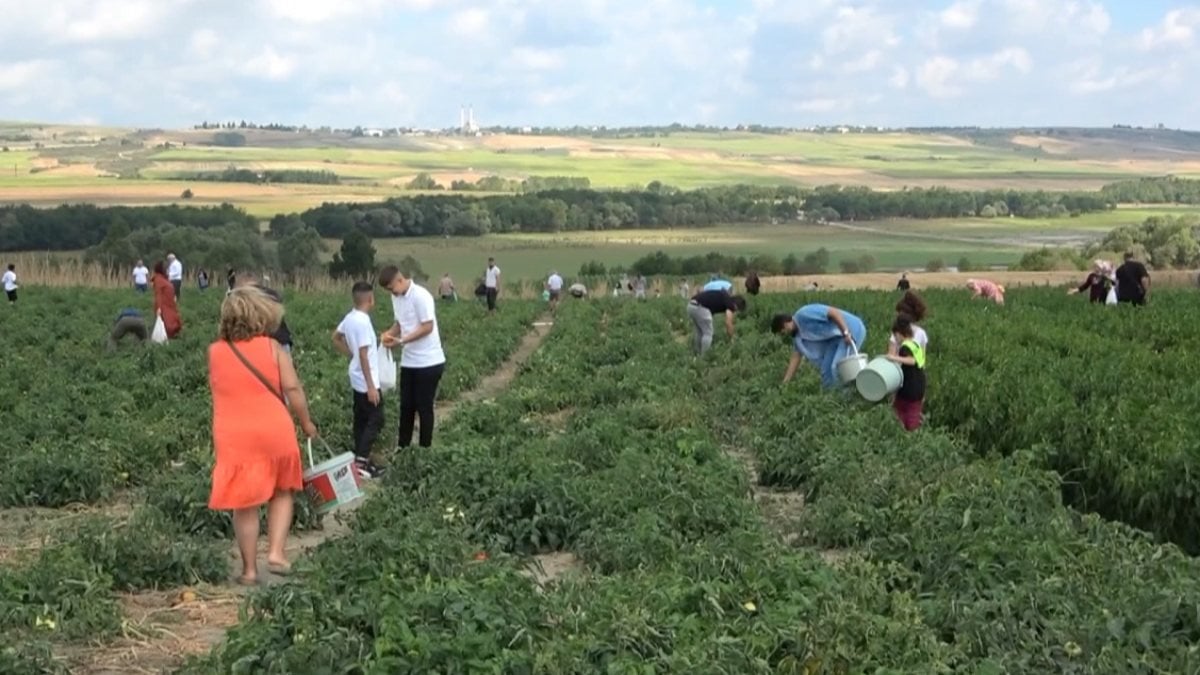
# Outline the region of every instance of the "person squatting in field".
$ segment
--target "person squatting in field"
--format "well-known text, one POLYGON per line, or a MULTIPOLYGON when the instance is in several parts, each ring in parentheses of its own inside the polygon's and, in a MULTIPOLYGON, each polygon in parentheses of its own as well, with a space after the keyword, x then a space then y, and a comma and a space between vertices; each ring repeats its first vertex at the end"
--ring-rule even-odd
POLYGON ((966 285, 972 292, 972 297, 975 298, 981 297, 992 301, 999 305, 1004 305, 1004 297, 1005 291, 1004 287, 988 280, 976 279, 968 279, 966 285))
POLYGON ((370 459, 371 449, 384 424, 383 399, 379 376, 379 363, 375 332, 370 315, 375 303, 374 288, 367 282, 356 282, 352 289, 353 307, 333 332, 332 340, 336 350, 349 358, 348 372, 352 397, 352 421, 354 452, 359 475, 365 478, 379 478, 384 471, 370 459))
POLYGON ((113 352, 119 347, 119 343, 128 335, 132 335, 141 346, 149 338, 149 331, 142 315, 137 309, 126 308, 119 313, 110 333, 108 341, 108 349, 113 352))
POLYGON ((810 304, 802 307, 793 315, 777 314, 772 319, 772 332, 792 337, 793 352, 782 381, 787 384, 794 376, 802 359, 806 359, 818 368, 824 388, 836 388, 840 383, 836 369, 837 364, 865 341, 867 333, 865 323, 854 314, 823 304, 810 304))
POLYGON ((926 388, 926 355, 924 347, 914 337, 914 327, 912 317, 901 313, 895 319, 892 326, 892 340, 898 342, 899 346, 896 354, 889 353, 886 358, 901 366, 904 381, 894 396, 893 405, 896 414, 906 431, 914 431, 920 427, 922 422, 923 404, 926 388))
POLYGON ((232 512, 235 535, 242 562, 241 585, 255 585, 258 580, 257 552, 259 533, 259 507, 267 505, 268 551, 268 570, 278 575, 288 575, 292 569, 286 555, 286 541, 293 517, 294 493, 303 489, 302 468, 293 416, 309 439, 319 435, 309 413, 305 393, 289 354, 271 337, 282 319, 285 308, 257 286, 238 287, 224 299, 220 313, 218 340, 208 348, 209 379, 213 402, 213 438, 216 460, 213 470, 209 509, 232 512))
MULTIPOLYGON (((898 316, 903 315, 909 317, 912 324, 913 338, 923 350, 928 350, 928 337, 926 331, 917 323, 924 319, 927 313, 927 306, 921 297, 913 291, 908 290, 895 305, 895 310, 898 316)), ((900 343, 893 332, 889 336, 887 355, 898 355, 900 343)))
POLYGON ((693 353, 702 357, 710 348, 713 340, 714 326, 714 315, 723 314, 727 336, 732 340, 734 336, 734 314, 745 311, 746 305, 745 299, 740 296, 734 296, 723 290, 709 290, 700 292, 690 299, 687 308, 687 313, 694 326, 694 333, 692 343, 693 353))
POLYGON ((392 294, 394 325, 380 335, 382 345, 386 348, 402 347, 399 374, 400 413, 398 445, 401 449, 411 447, 415 425, 419 416, 419 446, 431 447, 435 420, 434 409, 438 385, 445 369, 446 360, 440 338, 434 301, 431 294, 394 266, 387 266, 380 271, 378 283, 392 294))

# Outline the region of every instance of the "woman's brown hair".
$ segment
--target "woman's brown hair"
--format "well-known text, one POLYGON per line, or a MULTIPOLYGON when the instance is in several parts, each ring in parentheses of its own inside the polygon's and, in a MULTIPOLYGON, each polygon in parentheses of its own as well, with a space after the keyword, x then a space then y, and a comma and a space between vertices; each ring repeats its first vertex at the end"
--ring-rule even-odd
POLYGON ((908 315, 912 321, 917 322, 921 321, 927 314, 927 307, 923 299, 913 291, 908 290, 896 305, 895 310, 899 313, 908 315))
POLYGON ((256 337, 270 335, 278 329, 282 321, 284 313, 284 306, 261 289, 255 286, 244 286, 235 289, 226 297, 221 307, 218 338, 235 342, 249 340, 256 337))

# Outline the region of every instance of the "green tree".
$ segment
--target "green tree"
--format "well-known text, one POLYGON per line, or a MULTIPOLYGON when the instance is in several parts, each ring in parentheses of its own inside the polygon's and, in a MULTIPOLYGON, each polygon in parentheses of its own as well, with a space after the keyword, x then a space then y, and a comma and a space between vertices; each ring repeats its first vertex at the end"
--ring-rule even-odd
POLYGON ((355 227, 348 232, 343 240, 339 252, 335 253, 332 261, 329 265, 329 272, 333 278, 346 278, 367 279, 375 269, 375 261, 376 251, 369 236, 362 229, 355 227))
POLYGON ((319 234, 313 228, 303 227, 290 233, 280 240, 277 253, 281 270, 288 274, 311 272, 321 267, 321 254, 325 252, 326 247, 319 234))
POLYGON ((184 190, 181 194, 181 199, 189 200, 193 198, 195 193, 189 188, 184 190))
POLYGON ((411 190, 435 190, 442 189, 440 185, 429 173, 418 173, 405 187, 411 190))

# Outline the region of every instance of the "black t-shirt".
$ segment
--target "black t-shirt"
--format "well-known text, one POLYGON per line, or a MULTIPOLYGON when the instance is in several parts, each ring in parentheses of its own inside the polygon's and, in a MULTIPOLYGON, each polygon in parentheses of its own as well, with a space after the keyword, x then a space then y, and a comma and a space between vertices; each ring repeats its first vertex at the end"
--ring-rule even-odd
MULTIPOLYGON (((914 366, 900 364, 903 375, 903 384, 895 395, 903 400, 914 401, 922 400, 925 396, 926 384, 926 375, 924 369, 914 366)), ((905 345, 901 344, 897 354, 902 357, 913 357, 911 350, 905 345)))
POLYGON ((897 289, 905 291, 910 290, 911 286, 909 280, 905 279, 900 279, 897 285, 897 289))
MULTIPOLYGON (((293 345, 292 336, 285 320, 281 320, 280 326, 272 336, 279 344, 291 348, 293 345)), ((280 293, 273 289, 265 287, 259 284, 254 284, 257 286, 276 301, 282 304, 282 297, 280 293)))
POLYGON ((1143 300, 1146 291, 1141 284, 1143 279, 1149 276, 1146 268, 1142 263, 1135 261, 1127 261, 1116 270, 1118 299, 1123 300, 1143 300))
POLYGON ((748 293, 752 295, 756 295, 760 292, 761 284, 760 278, 756 276, 752 276, 746 279, 745 285, 748 293))
POLYGON ((715 315, 727 312, 737 312, 736 307, 733 302, 732 296, 727 292, 719 290, 712 290, 708 291, 703 291, 694 296, 692 300, 701 306, 707 309, 715 315))

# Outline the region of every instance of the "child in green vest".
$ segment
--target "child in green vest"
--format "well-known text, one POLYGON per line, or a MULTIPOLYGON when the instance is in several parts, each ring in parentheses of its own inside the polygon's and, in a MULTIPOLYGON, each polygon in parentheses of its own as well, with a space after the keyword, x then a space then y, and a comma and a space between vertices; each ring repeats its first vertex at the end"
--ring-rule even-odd
POLYGON ((921 426, 926 383, 926 358, 924 350, 914 338, 913 319, 904 313, 896 317, 892 327, 892 332, 899 346, 896 354, 887 356, 888 359, 900 365, 903 373, 903 384, 895 394, 893 406, 899 419, 906 431, 914 431, 921 426))

